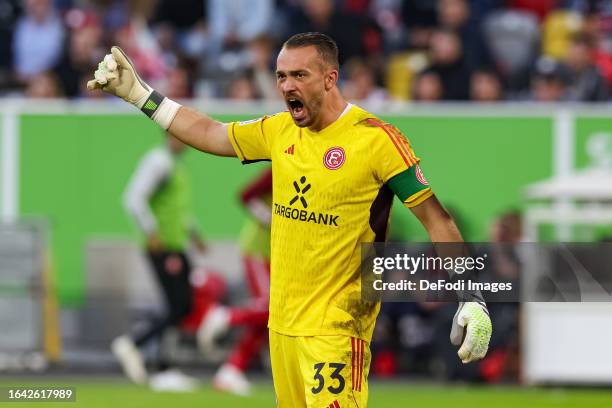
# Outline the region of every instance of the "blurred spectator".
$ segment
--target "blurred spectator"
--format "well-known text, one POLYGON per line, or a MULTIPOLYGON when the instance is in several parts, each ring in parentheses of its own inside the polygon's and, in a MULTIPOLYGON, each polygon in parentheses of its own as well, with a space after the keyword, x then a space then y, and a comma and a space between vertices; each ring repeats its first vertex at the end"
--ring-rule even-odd
POLYGON ((519 92, 529 86, 529 75, 533 63, 538 55, 540 44, 540 34, 537 20, 531 13, 503 10, 493 12, 485 18, 484 25, 485 37, 497 70, 501 74, 508 89, 513 92, 519 92))
POLYGON ((213 43, 214 53, 220 52, 224 49, 240 48, 243 44, 268 31, 270 27, 274 9, 274 4, 272 0, 208 0, 208 21, 211 40, 213 43))
POLYGON ((437 8, 438 22, 441 27, 450 29, 457 32, 461 40, 465 63, 471 69, 478 67, 487 66, 490 64, 490 59, 486 45, 483 39, 483 35, 480 22, 471 16, 470 3, 466 0, 439 0, 437 8))
POLYGON ((347 75, 347 79, 343 85, 343 94, 348 100, 361 101, 371 104, 381 103, 389 98, 385 90, 377 85, 375 71, 367 64, 363 60, 357 59, 352 59, 346 63, 344 68, 347 75))
POLYGON ((485 17, 489 14, 495 11, 496 9, 501 8, 507 3, 507 0, 470 0, 470 5, 471 15, 474 20, 482 22, 485 17))
POLYGON ((557 10, 552 12, 547 16, 542 25, 542 51, 544 55, 558 59, 564 58, 567 54, 572 37, 578 33, 582 29, 583 23, 583 19, 580 14, 572 11, 562 10, 557 10))
POLYGON ((490 70, 481 69, 474 72, 471 77, 470 86, 470 100, 477 102, 494 102, 502 100, 503 94, 502 85, 496 73, 490 70))
POLYGON ((176 66, 178 62, 177 47, 177 34, 174 26, 173 25, 163 22, 157 25, 155 29, 156 38, 160 49, 161 57, 167 67, 172 67, 176 66))
POLYGON ((402 3, 402 20, 408 31, 409 45, 412 48, 424 49, 428 48, 430 35, 437 22, 436 19, 436 2, 429 0, 404 0, 402 3))
POLYGON ((0 30, 0 87, 5 86, 9 78, 8 71, 13 69, 13 57, 11 49, 16 24, 21 11, 21 1, 17 0, 0 0, 0 30))
POLYGON ((547 57, 542 57, 537 61, 534 74, 532 79, 531 90, 531 99, 537 102, 558 102, 564 100, 566 89, 566 84, 564 80, 563 71, 561 65, 554 60, 547 57))
POLYGON ((444 97, 444 91, 442 81, 438 73, 431 71, 425 71, 417 76, 413 88, 413 98, 415 101, 430 102, 442 101, 444 97))
POLYGON ((14 35, 13 44, 14 63, 16 72, 21 80, 26 80, 33 77, 37 74, 52 68, 58 61, 61 56, 64 37, 64 28, 61 20, 54 9, 52 0, 25 0, 25 15, 19 19, 14 35))
POLYGON ((275 64, 274 57, 274 39, 266 35, 261 35, 252 40, 247 47, 249 55, 249 64, 253 74, 254 85, 257 89, 257 93, 265 99, 279 99, 280 96, 276 87, 276 79, 272 68, 275 64))
MULTIPOLYGON (((372 371, 376 376, 385 377, 390 377, 399 373, 424 374, 431 374, 432 358, 436 354, 434 336, 436 323, 435 316, 436 312, 435 307, 443 304, 437 302, 432 309, 428 305, 415 302, 383 302, 374 332, 372 344, 372 371)), ((447 334, 444 338, 448 338, 447 334)))
POLYGON ((380 29, 374 21, 367 17, 351 14, 335 9, 332 0, 303 0, 302 5, 291 17, 288 36, 301 32, 318 31, 329 35, 337 42, 339 50, 339 60, 341 64, 354 57, 364 57, 376 55, 382 51, 382 38, 380 29))
POLYGON ((605 101, 608 97, 607 85, 597 66, 594 63, 594 48, 593 41, 588 35, 575 35, 572 40, 565 61, 568 73, 568 80, 569 86, 567 90, 567 99, 574 101, 605 101))
POLYGON ((179 31, 189 30, 206 18, 206 13, 205 0, 158 0, 154 20, 157 23, 165 23, 179 31))
MULTIPOLYGON (((376 22, 382 31, 384 45, 386 52, 394 52, 399 50, 405 48, 408 40, 406 30, 402 22, 402 0, 372 0, 364 2, 367 8, 363 14, 369 14, 376 22)), ((354 12, 354 8, 347 8, 347 12, 354 12)))
POLYGON ((534 14, 540 21, 544 19, 550 11, 562 2, 562 0, 510 0, 509 3, 510 7, 519 10, 527 11, 534 14))
POLYGON ((227 98, 233 100, 239 100, 244 101, 253 100, 257 99, 257 95, 255 87, 251 79, 248 75, 243 75, 234 79, 230 84, 227 93, 227 98))
MULTIPOLYGON (((518 302, 500 302, 503 298, 491 301, 488 306, 493 324, 493 334, 490 343, 490 347, 486 357, 478 364, 481 378, 488 382, 497 382, 503 379, 510 379, 514 381, 518 378, 518 354, 519 306, 518 302)), ((519 280, 521 269, 521 262, 518 253, 519 247, 522 237, 522 215, 516 211, 507 211, 496 218, 492 224, 490 238, 491 244, 486 252, 490 254, 486 269, 482 272, 481 280, 488 280, 492 282, 504 282, 511 283, 517 288, 520 284, 519 280)))
POLYGON ((444 100, 467 100, 469 96, 469 81, 470 73, 464 62, 462 46, 458 35, 453 31, 446 29, 439 29, 432 34, 431 41, 431 46, 430 55, 432 64, 430 70, 437 73, 442 82, 443 88, 443 96, 444 100))
POLYGON ((193 97, 193 89, 190 72, 184 65, 186 64, 180 64, 184 66, 178 66, 169 70, 167 75, 164 93, 169 98, 178 100, 183 99, 187 99, 193 97))
POLYGON ((61 93, 59 82, 54 74, 50 72, 42 72, 31 78, 27 83, 25 94, 28 98, 57 98, 63 95, 61 93))
POLYGON ((112 34, 119 29, 127 24, 130 17, 130 13, 128 8, 128 4, 126 0, 93 0, 96 4, 97 9, 101 11, 103 10, 103 28, 112 34))
POLYGON ((238 89, 254 88, 254 92, 236 92, 266 99, 278 98, 273 70, 280 41, 297 32, 320 31, 329 34, 339 44, 342 73, 347 75, 342 91, 351 99, 382 100, 388 97, 376 84, 383 73, 388 92, 398 99, 462 101, 470 99, 478 101, 525 98, 529 93, 547 100, 604 101, 612 84, 612 1, 606 0, 201 0, 0 0, 0 88, 11 88, 14 77, 24 83, 38 73, 53 70, 65 95, 72 98, 83 95, 82 84, 109 45, 118 44, 128 52, 145 80, 162 89, 176 89, 179 96, 227 96, 233 79, 242 72, 249 72, 250 86, 237 85, 238 89), (562 62, 560 72, 549 76, 533 68, 540 53, 562 62), (181 62, 187 57, 190 61, 187 67, 181 62), (26 13, 19 18, 22 6, 26 13))
POLYGON ((114 36, 114 43, 122 47, 129 56, 135 65, 139 73, 145 81, 150 81, 153 86, 158 82, 164 79, 166 74, 166 66, 161 49, 155 37, 149 28, 146 22, 146 14, 150 12, 146 7, 139 7, 136 3, 131 12, 129 21, 116 32, 114 36))
POLYGON ((594 14, 589 16, 585 25, 585 31, 593 37, 596 43, 596 49, 594 57, 596 65, 598 66, 607 83, 609 88, 612 87, 612 12, 608 12, 607 15, 594 14))
POLYGON ((73 9, 66 14, 65 20, 70 29, 69 39, 63 55, 58 65, 54 69, 61 83, 67 97, 76 97, 81 95, 81 83, 83 78, 91 77, 92 69, 103 57, 105 53, 101 48, 102 31, 97 16, 90 12, 84 12, 83 10, 73 9))
POLYGON ((61 12, 63 13, 64 11, 68 10, 73 7, 75 2, 80 1, 78 0, 54 0, 55 7, 61 12))
POLYGON ((155 14, 157 2, 158 0, 153 1, 149 0, 124 0, 127 4, 129 16, 131 18, 140 17, 147 21, 151 20, 155 14))

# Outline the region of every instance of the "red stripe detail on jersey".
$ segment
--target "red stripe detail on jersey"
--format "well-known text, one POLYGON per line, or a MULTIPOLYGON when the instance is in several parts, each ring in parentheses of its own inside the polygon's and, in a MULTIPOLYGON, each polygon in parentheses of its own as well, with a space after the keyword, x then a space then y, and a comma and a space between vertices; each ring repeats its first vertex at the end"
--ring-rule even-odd
POLYGON ((333 403, 333 407, 336 408, 340 408, 340 406, 337 400, 336 399, 333 403))
POLYGON ((359 374, 359 391, 361 391, 361 386, 363 382, 363 364, 365 360, 365 341, 363 340, 361 340, 361 371, 359 374))
POLYGON ((372 118, 369 118, 365 120, 367 123, 380 128, 388 135, 395 147, 397 149, 405 163, 409 168, 411 166, 402 148, 398 145, 397 140, 391 133, 384 124, 372 118))
POLYGON ((386 128, 390 130, 393 134, 401 147, 405 153, 411 166, 416 163, 416 160, 408 142, 399 129, 392 125, 386 125, 386 128))
POLYGON ((361 355, 360 368, 359 387, 359 391, 361 391, 362 387, 363 373, 365 357, 365 341, 361 339, 361 355))
POLYGON ((358 343, 357 347, 358 351, 357 355, 358 357, 357 364, 358 368, 357 375, 357 391, 361 391, 362 365, 361 367, 362 360, 362 356, 363 352, 362 347, 362 340, 358 339, 358 343))
POLYGON ((415 164, 416 160, 414 156, 406 139, 396 127, 388 124, 388 128, 392 131, 401 147, 402 147, 407 156, 411 166, 415 164))
POLYGON ((356 388, 355 374, 356 368, 356 359, 355 342, 355 338, 351 337, 352 354, 351 375, 351 379, 352 389, 355 390, 356 388))

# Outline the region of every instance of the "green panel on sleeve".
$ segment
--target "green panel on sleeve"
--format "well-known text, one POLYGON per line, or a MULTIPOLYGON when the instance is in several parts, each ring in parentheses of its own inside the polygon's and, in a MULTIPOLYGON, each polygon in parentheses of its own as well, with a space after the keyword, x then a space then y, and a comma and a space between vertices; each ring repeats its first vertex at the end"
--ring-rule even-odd
POLYGON ((421 191, 430 187, 424 184, 419 181, 416 175, 416 169, 417 165, 415 165, 393 177, 386 183, 389 187, 402 202, 406 201, 408 198, 421 191))

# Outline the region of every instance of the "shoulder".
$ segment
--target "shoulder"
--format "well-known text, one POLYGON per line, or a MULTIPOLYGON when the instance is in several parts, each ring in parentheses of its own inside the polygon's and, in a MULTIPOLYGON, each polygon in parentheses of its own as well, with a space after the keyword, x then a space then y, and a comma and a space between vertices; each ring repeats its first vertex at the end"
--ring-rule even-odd
POLYGON ((264 126, 267 126, 269 129, 274 130, 275 133, 280 133, 290 128, 295 125, 291 116, 288 111, 283 111, 264 117, 264 126))
POLYGON ((235 134, 244 135, 249 134, 254 131, 261 132, 267 137, 273 137, 288 130, 293 124, 290 114, 286 111, 266 115, 253 119, 244 121, 234 122, 230 125, 230 131, 235 134))
POLYGON ((355 106, 353 110, 354 119, 353 124, 358 132, 373 138, 376 141, 382 142, 390 140, 395 140, 399 138, 405 139, 405 137, 398 128, 373 114, 359 107, 355 106))
POLYGON ((240 127, 245 126, 257 124, 274 125, 281 125, 291 118, 288 111, 284 111, 272 114, 268 114, 257 118, 248 120, 235 122, 235 125, 240 127))
POLYGON ((15 35, 21 37, 25 34, 25 31, 33 24, 31 24, 29 19, 27 18, 21 18, 16 22, 15 27, 15 35))

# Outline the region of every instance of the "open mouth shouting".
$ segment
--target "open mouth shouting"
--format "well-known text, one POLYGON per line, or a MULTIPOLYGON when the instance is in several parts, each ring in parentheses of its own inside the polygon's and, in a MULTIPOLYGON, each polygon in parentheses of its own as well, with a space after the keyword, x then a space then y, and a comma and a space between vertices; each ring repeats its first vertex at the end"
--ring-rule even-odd
POLYGON ((286 103, 294 121, 299 123, 306 119, 306 108, 303 102, 298 98, 292 96, 286 98, 286 103))

